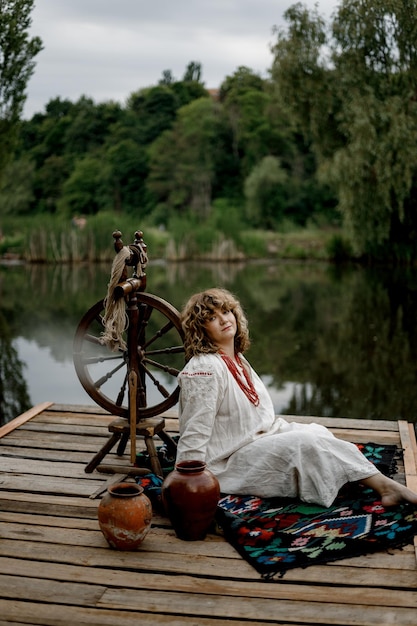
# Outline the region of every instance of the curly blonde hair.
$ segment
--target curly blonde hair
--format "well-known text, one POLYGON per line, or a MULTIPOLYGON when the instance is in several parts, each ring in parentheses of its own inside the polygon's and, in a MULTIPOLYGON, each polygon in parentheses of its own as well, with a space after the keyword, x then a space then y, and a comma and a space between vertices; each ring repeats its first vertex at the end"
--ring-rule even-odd
POLYGON ((204 353, 214 353, 218 351, 218 347, 210 340, 206 332, 205 323, 213 314, 215 310, 230 311, 234 314, 237 324, 237 331, 234 339, 235 351, 242 353, 249 348, 250 343, 247 319, 239 302, 229 291, 221 288, 213 288, 193 295, 184 306, 181 315, 181 322, 185 337, 184 341, 185 355, 187 360, 196 355, 204 353))

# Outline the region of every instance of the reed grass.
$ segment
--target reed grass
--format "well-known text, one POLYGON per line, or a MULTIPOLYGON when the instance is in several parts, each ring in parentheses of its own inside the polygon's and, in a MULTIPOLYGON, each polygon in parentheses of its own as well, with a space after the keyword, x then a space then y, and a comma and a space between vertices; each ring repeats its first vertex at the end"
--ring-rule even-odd
POLYGON ((112 233, 116 230, 121 230, 124 246, 133 242, 135 231, 142 230, 150 259, 165 259, 170 261, 203 260, 211 262, 224 261, 231 262, 257 258, 330 259, 335 255, 335 250, 340 254, 335 234, 324 229, 307 229, 284 233, 236 228, 235 232, 223 232, 216 223, 190 223, 185 219, 175 221, 165 230, 143 223, 129 216, 102 213, 88 218, 84 228, 75 228, 69 221, 57 216, 46 216, 40 215, 29 218, 9 218, 2 222, 3 237, 0 243, 0 256, 18 258, 30 263, 64 263, 101 262, 112 263, 115 254, 112 233))

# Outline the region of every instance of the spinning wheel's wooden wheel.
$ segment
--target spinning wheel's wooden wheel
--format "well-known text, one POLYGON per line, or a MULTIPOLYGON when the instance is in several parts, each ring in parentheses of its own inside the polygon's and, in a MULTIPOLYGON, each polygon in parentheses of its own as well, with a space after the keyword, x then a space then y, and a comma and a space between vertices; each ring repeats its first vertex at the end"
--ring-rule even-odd
MULTIPOLYGON (((138 368, 139 399, 137 409, 137 420, 159 415, 176 404, 180 390, 176 384, 176 377, 184 364, 183 337, 179 313, 172 305, 157 296, 141 292, 137 293, 138 323, 135 358, 138 368)), ((129 419, 129 387, 128 380, 131 357, 126 349, 112 352, 100 342, 103 325, 104 303, 100 301, 87 311, 78 325, 74 340, 74 363, 77 374, 84 389, 97 404, 111 413, 129 419)))

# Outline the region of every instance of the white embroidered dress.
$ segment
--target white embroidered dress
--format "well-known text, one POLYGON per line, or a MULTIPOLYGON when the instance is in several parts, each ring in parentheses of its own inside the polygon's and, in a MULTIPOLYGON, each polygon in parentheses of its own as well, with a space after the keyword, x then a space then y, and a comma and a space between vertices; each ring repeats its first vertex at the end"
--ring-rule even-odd
POLYGON ((254 406, 239 387, 220 355, 216 354, 193 356, 178 377, 180 388, 180 437, 177 453, 177 461, 188 460, 201 460, 206 462, 207 468, 218 477, 222 493, 256 495, 262 497, 298 497, 302 500, 328 506, 333 502, 339 490, 345 483, 359 480, 378 473, 376 467, 367 460, 355 445, 338 439, 326 428, 317 424, 290 423, 281 417, 275 416, 272 401, 267 390, 259 377, 244 357, 240 355, 249 372, 260 399, 259 406, 254 406))

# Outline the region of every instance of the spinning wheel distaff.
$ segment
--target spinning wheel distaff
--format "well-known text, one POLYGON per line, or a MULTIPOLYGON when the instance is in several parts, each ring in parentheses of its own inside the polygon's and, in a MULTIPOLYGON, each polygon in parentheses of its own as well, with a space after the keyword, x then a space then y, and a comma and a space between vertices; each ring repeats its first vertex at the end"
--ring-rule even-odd
POLYGON ((155 295, 145 293, 146 283, 147 248, 143 240, 141 231, 135 231, 135 241, 127 247, 123 245, 120 231, 115 231, 113 235, 116 252, 106 298, 92 306, 81 319, 76 331, 74 341, 74 365, 81 384, 93 400, 100 406, 120 418, 109 425, 111 437, 85 468, 86 473, 95 470, 109 471, 108 467, 98 465, 118 442, 117 455, 122 456, 130 437, 131 443, 130 460, 133 466, 136 458, 136 436, 143 436, 150 456, 153 472, 162 474, 152 437, 156 434, 169 446, 175 449, 175 443, 165 431, 164 419, 158 416, 176 404, 179 394, 176 378, 184 363, 183 337, 179 312, 169 303, 155 295), (128 277, 127 267, 133 267, 132 277, 128 277))

